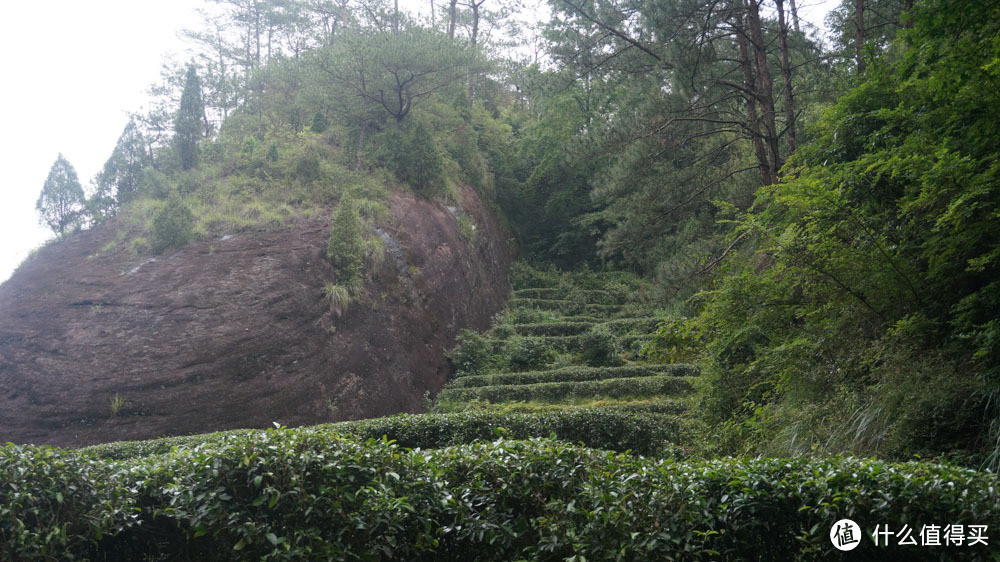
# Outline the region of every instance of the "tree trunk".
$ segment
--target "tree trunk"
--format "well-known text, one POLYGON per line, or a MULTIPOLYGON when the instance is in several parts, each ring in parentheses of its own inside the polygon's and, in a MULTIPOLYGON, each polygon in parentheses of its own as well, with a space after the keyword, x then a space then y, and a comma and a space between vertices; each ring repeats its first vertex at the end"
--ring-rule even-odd
POLYGON ((221 34, 221 30, 217 25, 216 29, 217 47, 217 51, 219 59, 219 74, 220 78, 219 87, 219 101, 222 115, 221 116, 220 127, 222 122, 228 117, 229 109, 227 91, 227 85, 225 59, 224 44, 221 34))
POLYGON ((779 22, 779 41, 781 53, 781 65, 783 77, 783 88, 785 96, 785 102, 786 124, 789 154, 793 153, 796 149, 795 112, 792 85, 792 72, 789 59, 789 53, 787 37, 788 33, 788 28, 784 12, 783 0, 775 0, 779 22))
MULTIPOLYGON (((480 1, 472 0, 469 5, 472 9, 473 15, 471 39, 471 49, 474 54, 477 52, 477 47, 479 24, 479 8, 485 0, 480 1)), ((475 76, 472 68, 470 66, 468 78, 468 98, 470 105, 473 102, 475 93, 475 76)))
POLYGON ((859 75, 863 74, 866 69, 866 64, 863 57, 863 50, 865 30, 864 23, 864 0, 855 0, 855 21, 856 33, 855 44, 857 69, 859 75))
POLYGON ((761 105, 761 123, 763 127, 764 142, 767 153, 772 183, 777 180, 777 172, 781 166, 781 160, 779 151, 772 81, 766 55, 766 47, 763 36, 757 0, 747 0, 748 22, 751 45, 754 51, 754 58, 756 65, 756 93, 761 105))
POLYGON ((432 28, 436 28, 436 20, 435 7, 434 0, 430 0, 431 14, 432 24, 432 28))
POLYGON ((799 19, 797 9, 796 0, 790 0, 790 6, 793 23, 794 29, 796 33, 801 33, 799 19))
POLYGON ((450 0, 449 9, 449 24, 448 35, 449 39, 454 39, 454 35, 456 22, 456 11, 457 0, 450 0))
POLYGON ((755 88, 755 82, 751 60, 744 31, 743 18, 741 14, 738 22, 736 36, 740 54, 741 64, 743 71, 745 88, 743 94, 747 104, 747 118, 752 144, 758 163, 762 184, 769 185, 774 183, 770 173, 770 168, 760 129, 760 124, 756 108, 757 100, 754 94, 755 88))

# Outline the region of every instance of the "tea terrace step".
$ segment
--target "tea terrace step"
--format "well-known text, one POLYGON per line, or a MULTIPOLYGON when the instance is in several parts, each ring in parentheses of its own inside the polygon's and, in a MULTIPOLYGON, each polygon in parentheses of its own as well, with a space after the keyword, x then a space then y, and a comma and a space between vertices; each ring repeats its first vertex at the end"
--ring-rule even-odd
POLYGON ((501 385, 466 388, 446 388, 437 396, 438 402, 481 400, 494 403, 512 401, 556 401, 581 397, 604 396, 614 398, 629 396, 654 396, 683 394, 692 391, 692 377, 660 375, 658 376, 622 378, 605 380, 570 382, 555 382, 517 385, 501 385))
POLYGON ((699 370, 696 366, 688 364, 674 364, 672 365, 631 365, 608 367, 573 366, 550 370, 530 371, 515 373, 501 373, 481 375, 470 375, 458 378, 449 383, 446 388, 467 388, 487 386, 532 384, 550 382, 585 381, 646 377, 662 375, 685 376, 696 376, 699 370))

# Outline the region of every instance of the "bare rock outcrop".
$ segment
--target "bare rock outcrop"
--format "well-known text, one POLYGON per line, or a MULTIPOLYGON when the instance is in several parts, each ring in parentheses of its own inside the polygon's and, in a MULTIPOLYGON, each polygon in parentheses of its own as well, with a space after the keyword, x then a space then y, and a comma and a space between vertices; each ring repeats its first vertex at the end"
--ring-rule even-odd
POLYGON ((367 287, 368 297, 338 315, 323 294, 323 286, 335 277, 324 255, 331 213, 295 220, 281 229, 252 231, 187 246, 171 254, 140 261, 124 252, 99 253, 114 236, 114 225, 92 229, 48 247, 0 287, 0 441, 70 446, 279 424, 293 426, 422 410, 424 392, 435 393, 446 380, 448 366, 444 354, 460 328, 485 328, 508 296, 510 256, 502 227, 472 189, 461 188, 462 211, 476 228, 474 237, 464 236, 453 211, 404 191, 391 195, 391 218, 377 233, 387 245, 387 260, 367 287))

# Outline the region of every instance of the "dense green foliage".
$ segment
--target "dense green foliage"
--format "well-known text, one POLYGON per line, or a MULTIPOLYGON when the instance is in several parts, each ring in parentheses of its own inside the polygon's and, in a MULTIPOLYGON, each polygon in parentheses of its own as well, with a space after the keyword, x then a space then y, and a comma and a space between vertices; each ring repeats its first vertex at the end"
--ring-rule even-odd
POLYGON ((816 446, 901 456, 950 452, 962 455, 993 450, 991 464, 997 464, 998 339, 1000 228, 996 212, 1000 199, 996 142, 1000 105, 996 97, 1000 14, 994 5, 932 1, 919 4, 912 15, 914 24, 890 50, 872 60, 865 80, 824 113, 813 127, 815 140, 793 155, 785 181, 759 192, 754 210, 741 216, 733 236, 755 241, 751 250, 732 257, 715 287, 701 296, 705 308, 701 321, 707 347, 706 366, 714 378, 709 400, 716 419, 729 421, 733 446, 788 454, 816 446))
POLYGON ((348 197, 341 200, 334 214, 326 251, 326 256, 333 264, 338 280, 348 283, 358 278, 362 270, 364 253, 361 229, 361 223, 358 211, 353 200, 348 197))
POLYGON ((172 195, 160 209, 153 214, 152 225, 152 243, 155 250, 160 251, 170 248, 175 248, 183 245, 191 239, 194 219, 190 208, 183 202, 179 196, 172 195))
POLYGON ((189 170, 198 164, 199 154, 199 141, 203 135, 203 123, 205 110, 202 98, 200 80, 195 66, 190 66, 187 70, 179 107, 174 123, 175 140, 177 155, 182 170, 189 170))
POLYGON ((67 227, 79 222, 85 199, 83 190, 74 167, 60 154, 52 166, 44 183, 43 188, 36 203, 36 209, 39 214, 41 223, 47 226, 60 235, 64 234, 67 227))
MULTIPOLYGON (((225 560, 255 558, 292 559, 354 556, 364 558, 571 558, 634 560, 644 558, 713 559, 755 558, 765 552, 775 559, 822 558, 829 553, 828 525, 840 517, 854 518, 866 532, 887 521, 916 525, 940 521, 997 526, 1000 520, 995 500, 997 476, 939 465, 890 463, 849 459, 674 462, 607 453, 546 440, 496 442, 434 450, 405 450, 381 441, 358 442, 321 428, 221 434, 164 454, 122 461, 98 460, 97 451, 74 453, 42 448, 5 446, 0 451, 0 469, 9 484, 0 490, 0 553, 5 559, 48 556, 65 559, 84 557, 114 560, 185 558, 225 560), (66 478, 40 477, 55 470, 66 478)), ((938 559, 940 549, 929 547, 875 548, 868 537, 852 555, 861 559, 938 559)), ((985 546, 962 547, 969 557, 987 558, 985 546)))
POLYGON ((428 193, 443 190, 445 182, 443 158, 434 139, 421 121, 413 124, 412 120, 402 124, 390 125, 382 140, 380 159, 382 165, 393 172, 398 180, 409 185, 419 192, 428 193))

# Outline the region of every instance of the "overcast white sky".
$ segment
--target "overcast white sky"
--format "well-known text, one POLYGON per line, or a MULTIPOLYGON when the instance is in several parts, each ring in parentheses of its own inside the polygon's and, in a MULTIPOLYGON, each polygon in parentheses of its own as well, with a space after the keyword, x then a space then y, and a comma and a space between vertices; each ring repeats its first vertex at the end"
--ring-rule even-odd
MULTIPOLYGON (((200 21, 196 10, 205 0, 36 0, 4 3, 4 29, 0 36, 3 70, 0 99, 3 116, 0 122, 0 282, 5 280, 30 251, 51 236, 51 232, 39 225, 34 205, 52 163, 60 152, 74 165, 85 188, 106 160, 127 121, 127 113, 143 106, 149 85, 158 80, 162 59, 170 52, 185 61, 185 45, 177 35, 183 27, 197 27, 200 21)), ((799 0, 801 18, 821 26, 824 13, 837 0, 799 0)), ((418 0, 403 0, 406 5, 417 5, 418 0)), ((419 0, 419 5, 430 5, 428 0, 419 0)))

